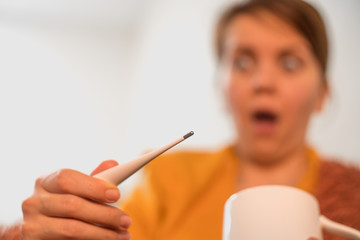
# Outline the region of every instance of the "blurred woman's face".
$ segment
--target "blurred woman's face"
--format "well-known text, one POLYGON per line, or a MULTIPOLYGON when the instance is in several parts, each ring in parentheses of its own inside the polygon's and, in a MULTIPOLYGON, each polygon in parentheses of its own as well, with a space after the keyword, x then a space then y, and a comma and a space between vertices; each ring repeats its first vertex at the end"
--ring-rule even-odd
POLYGON ((237 146, 242 156, 263 163, 271 163, 284 157, 291 153, 304 147, 306 131, 309 119, 312 113, 321 109, 326 90, 320 66, 315 57, 307 40, 295 29, 290 25, 269 12, 263 11, 255 14, 242 14, 234 18, 227 27, 224 44, 224 55, 222 62, 224 90, 227 102, 236 125, 238 140, 237 146))

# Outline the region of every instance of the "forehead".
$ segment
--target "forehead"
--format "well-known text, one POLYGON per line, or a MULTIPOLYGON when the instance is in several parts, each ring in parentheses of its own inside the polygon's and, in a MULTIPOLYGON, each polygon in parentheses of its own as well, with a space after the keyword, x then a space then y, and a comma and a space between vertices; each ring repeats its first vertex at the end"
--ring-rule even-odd
POLYGON ((244 13, 237 16, 230 22, 226 29, 224 39, 224 46, 226 51, 234 48, 243 46, 255 48, 259 50, 267 50, 265 51, 277 50, 283 48, 295 48, 305 50, 310 50, 310 45, 300 32, 291 25, 273 14, 265 10, 263 11, 259 11, 252 13, 244 13))

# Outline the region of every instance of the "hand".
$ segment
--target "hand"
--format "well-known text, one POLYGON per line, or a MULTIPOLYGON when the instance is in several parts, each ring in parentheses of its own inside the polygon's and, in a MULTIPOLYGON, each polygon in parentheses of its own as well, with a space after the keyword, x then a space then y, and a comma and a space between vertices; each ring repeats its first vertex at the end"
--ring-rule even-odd
MULTIPOLYGON (((116 186, 106 182, 70 169, 63 169, 37 179, 33 195, 24 201, 22 205, 24 220, 22 228, 24 240, 48 239, 130 239, 130 235, 127 230, 131 224, 131 220, 129 216, 118 208, 104 204, 107 203, 115 203, 120 197, 120 192, 116 186)), ((92 174, 99 172, 118 164, 115 161, 104 161, 92 174)))

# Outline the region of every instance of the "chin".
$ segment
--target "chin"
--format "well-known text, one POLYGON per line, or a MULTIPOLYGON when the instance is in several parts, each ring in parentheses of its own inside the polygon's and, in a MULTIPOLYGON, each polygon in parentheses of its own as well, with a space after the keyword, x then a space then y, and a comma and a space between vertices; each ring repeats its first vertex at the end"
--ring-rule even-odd
POLYGON ((247 159, 252 162, 256 164, 268 166, 275 165, 280 162, 282 158, 281 157, 282 155, 280 150, 279 152, 280 147, 278 146, 274 146, 274 144, 270 144, 262 143, 260 144, 254 144, 253 146, 249 146, 245 149, 248 149, 244 153, 247 159))

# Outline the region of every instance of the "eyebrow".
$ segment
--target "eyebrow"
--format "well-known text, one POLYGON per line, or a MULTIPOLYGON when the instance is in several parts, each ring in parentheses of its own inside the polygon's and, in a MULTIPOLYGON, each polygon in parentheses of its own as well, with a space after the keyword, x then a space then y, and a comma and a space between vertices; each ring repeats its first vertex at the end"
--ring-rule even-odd
POLYGON ((242 54, 243 55, 248 55, 252 57, 256 57, 254 56, 256 55, 254 51, 251 47, 243 46, 237 46, 235 50, 233 55, 235 56, 238 55, 242 54))
MULTIPOLYGON (((291 54, 298 54, 305 50, 306 49, 300 48, 296 45, 290 45, 279 49, 277 56, 283 56, 291 54)), ((237 46, 233 52, 234 52, 234 56, 242 54, 247 55, 254 57, 256 57, 256 51, 252 48, 248 46, 237 46)), ((304 46, 307 48, 310 46, 304 46)), ((311 50, 310 48, 309 50, 311 50)))
POLYGON ((294 54, 295 52, 295 55, 298 51, 299 53, 299 51, 293 48, 289 48, 281 50, 279 54, 278 54, 280 57, 294 54))
MULTIPOLYGON (((305 56, 308 54, 303 52, 306 50, 308 49, 306 49, 300 48, 296 46, 291 46, 282 49, 278 52, 277 57, 280 58, 292 55, 296 57, 298 57, 302 58, 304 55, 305 53, 305 56)), ((311 52, 311 49, 308 50, 311 52)))

